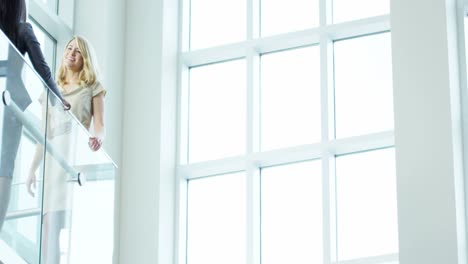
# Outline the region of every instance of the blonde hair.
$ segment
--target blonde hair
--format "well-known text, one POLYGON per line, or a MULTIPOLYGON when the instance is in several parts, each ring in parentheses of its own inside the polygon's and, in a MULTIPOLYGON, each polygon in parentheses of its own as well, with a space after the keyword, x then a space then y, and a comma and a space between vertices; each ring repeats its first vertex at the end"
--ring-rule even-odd
MULTIPOLYGON (((76 35, 70 40, 65 47, 64 54, 68 46, 73 40, 75 40, 80 51, 83 59, 83 66, 79 74, 80 84, 81 85, 93 86, 98 80, 99 76, 99 71, 95 54, 93 49, 88 40, 81 36, 76 35)), ((57 82, 60 87, 67 83, 66 78, 67 69, 64 64, 62 57, 62 62, 57 74, 57 82)))

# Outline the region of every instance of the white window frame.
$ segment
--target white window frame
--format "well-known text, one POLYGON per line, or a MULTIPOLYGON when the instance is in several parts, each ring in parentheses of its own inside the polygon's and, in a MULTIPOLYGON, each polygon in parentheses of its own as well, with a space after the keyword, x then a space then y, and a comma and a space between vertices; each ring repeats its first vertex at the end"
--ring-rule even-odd
POLYGON ((335 156, 390 147, 394 147, 394 130, 349 138, 331 140, 334 128, 333 95, 334 91, 333 72, 333 42, 351 37, 362 36, 390 31, 390 15, 384 15, 331 25, 331 0, 320 0, 320 25, 316 28, 269 37, 259 38, 259 16, 253 16, 259 13, 260 0, 247 0, 247 35, 245 41, 199 50, 190 51, 188 45, 189 41, 189 22, 185 18, 189 17, 189 0, 180 0, 180 17, 179 54, 178 139, 178 156, 176 174, 176 195, 177 199, 176 212, 176 243, 175 264, 186 264, 186 239, 187 181, 212 175, 218 175, 245 170, 247 179, 247 255, 246 264, 260 264, 260 223, 259 194, 253 190, 258 190, 260 168, 307 160, 322 159, 323 217, 324 231, 323 235, 324 257, 323 264, 336 263, 381 263, 398 262, 398 254, 393 254, 357 260, 336 262, 336 253, 331 245, 336 245, 336 235, 333 222, 335 209, 331 206, 334 195, 335 156), (259 99, 259 70, 259 59, 262 54, 287 49, 309 46, 318 45, 320 49, 321 85, 321 123, 322 135, 320 143, 263 152, 259 152, 259 108, 253 103, 259 99), (246 59, 247 93, 246 155, 218 160, 188 164, 188 112, 189 68, 239 58, 246 59))
MULTIPOLYGON (((52 38, 56 40, 57 44, 57 52, 61 53, 62 48, 68 41, 73 35, 73 29, 63 21, 58 14, 53 13, 44 3, 39 0, 29 0, 29 4, 28 9, 29 14, 52 38)), ((74 0, 67 1, 63 0, 58 0, 61 10, 73 10, 74 6, 74 0)), ((56 61, 57 64, 61 61, 56 61)))

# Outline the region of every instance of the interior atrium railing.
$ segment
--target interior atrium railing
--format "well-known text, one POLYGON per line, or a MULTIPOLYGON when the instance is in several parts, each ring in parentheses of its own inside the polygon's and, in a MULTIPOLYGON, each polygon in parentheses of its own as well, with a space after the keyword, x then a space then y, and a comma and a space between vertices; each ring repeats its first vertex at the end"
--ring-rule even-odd
POLYGON ((3 168, 0 172, 0 185, 0 190, 4 195, 0 195, 0 207, 9 204, 0 233, 0 263, 10 264, 35 263, 112 263, 113 252, 114 186, 114 178, 116 166, 105 150, 92 151, 88 145, 90 133, 73 115, 70 111, 65 111, 61 103, 48 88, 33 68, 8 40, 0 31, 0 93, 2 101, 0 105, 0 150, 3 167, 15 166, 13 172, 9 173, 3 168), (35 157, 40 157, 41 165, 35 173, 35 180, 32 185, 26 184, 31 177, 30 169, 35 157), (18 147, 15 146, 15 136, 20 138, 18 147), (28 186, 37 187, 28 192, 28 186), (9 189, 11 194, 5 195, 9 189))

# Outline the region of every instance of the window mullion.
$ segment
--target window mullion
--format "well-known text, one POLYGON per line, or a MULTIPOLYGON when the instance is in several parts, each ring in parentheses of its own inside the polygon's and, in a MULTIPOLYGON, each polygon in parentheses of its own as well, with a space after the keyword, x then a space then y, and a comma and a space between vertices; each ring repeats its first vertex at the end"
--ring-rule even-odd
POLYGON ((245 38, 249 41, 255 39, 259 37, 260 13, 259 14, 260 5, 260 0, 246 0, 247 2, 247 25, 246 23, 247 28, 246 32, 247 34, 247 38, 245 38))
POLYGON ((246 126, 247 132, 246 130, 247 139, 246 146, 247 154, 251 155, 252 154, 259 151, 259 54, 255 52, 254 47, 250 48, 247 48, 246 64, 247 88, 247 105, 246 118, 247 122, 246 126))
POLYGON ((260 243, 260 180, 259 169, 251 162, 247 162, 246 176, 247 178, 247 192, 246 207, 247 211, 246 215, 247 219, 247 233, 246 237, 247 239, 246 248, 247 256, 246 263, 249 264, 260 264, 260 250, 261 252, 260 243))
MULTIPOLYGON (((259 109, 258 105, 259 97, 258 93, 259 89, 258 85, 259 73, 259 55, 255 51, 254 47, 248 47, 246 50, 246 71, 247 81, 246 88, 247 90, 246 95, 247 105, 246 118, 246 150, 247 154, 246 163, 247 191, 246 207, 247 211, 246 215, 247 219, 247 224, 246 263, 251 264, 260 264, 260 202, 259 169, 254 165, 253 153, 259 151, 259 109)), ((248 11, 249 23, 249 28, 252 28, 252 14, 248 11)), ((249 6, 250 8, 255 0, 249 0, 249 6)), ((253 32, 248 30, 250 39, 253 32)))
POLYGON ((322 160, 322 197, 323 237, 323 263, 326 264, 335 263, 337 260, 337 232, 336 225, 337 221, 336 206, 336 189, 335 166, 335 156, 324 149, 322 160))
POLYGON ((319 10, 320 8, 319 23, 320 27, 323 27, 332 22, 332 10, 331 6, 332 4, 332 0, 319 0, 319 10))
POLYGON ((72 34, 72 29, 56 14, 54 14, 43 5, 45 4, 35 1, 30 1, 29 10, 30 14, 38 24, 46 30, 53 38, 57 40, 58 43, 67 42, 71 38, 72 34))
POLYGON ((188 52, 190 48, 190 11, 191 1, 189 0, 182 0, 180 1, 181 5, 181 17, 179 21, 181 30, 179 34, 180 47, 180 51, 183 52, 188 52))
MULTIPOLYGON (((334 126, 333 118, 334 114, 333 90, 333 74, 332 67, 333 63, 332 42, 323 30, 320 40, 320 50, 321 88, 321 118, 322 172, 322 191, 323 243, 323 263, 328 264, 333 261, 333 257, 336 247, 334 247, 336 239, 332 235, 334 219, 334 212, 332 209, 332 197, 334 194, 334 186, 332 178, 334 175, 334 160, 329 148, 330 140, 333 136, 334 126)), ((322 0, 321 3, 325 2, 322 0)))
POLYGON ((188 164, 188 157, 189 149, 188 151, 189 141, 189 108, 190 110, 189 101, 189 68, 181 62, 179 62, 180 71, 179 76, 180 80, 179 89, 179 105, 180 103, 179 110, 178 121, 180 129, 178 130, 179 136, 179 145, 178 164, 183 165, 188 164))

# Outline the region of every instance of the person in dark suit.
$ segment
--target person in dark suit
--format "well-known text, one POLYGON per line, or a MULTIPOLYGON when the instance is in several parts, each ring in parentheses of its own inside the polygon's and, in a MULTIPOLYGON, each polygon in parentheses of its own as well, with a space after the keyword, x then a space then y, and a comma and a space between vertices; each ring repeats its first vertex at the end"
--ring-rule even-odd
MULTIPOLYGON (((0 28, 4 34, 0 38, 8 38, 12 45, 9 46, 5 72, 6 82, 6 87, 0 87, 0 93, 4 90, 8 91, 12 101, 23 111, 31 104, 31 99, 23 83, 21 74, 24 63, 24 59, 22 55, 28 54, 34 68, 54 95, 51 95, 51 101, 55 102, 57 98, 61 101, 65 109, 69 109, 70 105, 67 101, 63 99, 52 76, 50 69, 47 64, 42 53, 39 43, 33 31, 31 24, 26 22, 27 15, 25 0, 0 0, 0 28)), ((6 106, 3 110, 3 123, 0 127, 1 134, 0 157, 0 232, 3 224, 10 198, 11 184, 16 156, 22 132, 22 124, 6 106)))

